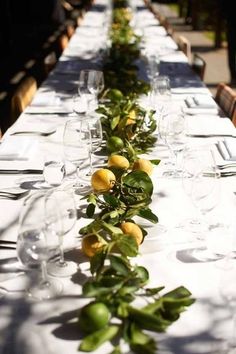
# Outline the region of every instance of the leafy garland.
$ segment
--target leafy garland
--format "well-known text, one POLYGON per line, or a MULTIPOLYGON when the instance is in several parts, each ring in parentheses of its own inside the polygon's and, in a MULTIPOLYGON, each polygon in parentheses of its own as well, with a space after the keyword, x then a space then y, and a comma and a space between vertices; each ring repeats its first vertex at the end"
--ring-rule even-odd
MULTIPOLYGON (((139 159, 138 154, 149 151, 156 141, 152 134, 156 128, 153 112, 147 113, 137 102, 138 95, 148 92, 149 88, 147 84, 137 79, 137 68, 133 63, 139 56, 139 44, 140 38, 136 36, 129 24, 132 15, 124 0, 116 0, 113 13, 113 23, 110 36, 112 44, 109 57, 104 66, 106 89, 102 97, 103 101, 98 110, 102 117, 102 123, 107 141, 112 138, 121 142, 119 146, 108 150, 114 154, 127 158, 129 164, 124 167, 111 166, 103 170, 105 176, 112 177, 108 181, 108 187, 95 190, 89 195, 85 197, 88 203, 86 212, 88 217, 94 220, 79 231, 83 235, 82 248, 90 257, 90 264, 91 278, 87 280, 82 289, 84 297, 92 298, 91 302, 80 310, 79 319, 79 325, 85 335, 78 349, 87 353, 95 350, 106 341, 117 342, 111 354, 121 354, 120 344, 125 341, 133 352, 138 353, 154 354, 157 350, 157 345, 151 334, 146 331, 163 332, 175 321, 179 318, 181 312, 195 301, 185 287, 181 286, 165 294, 160 294, 164 287, 148 288, 149 275, 147 269, 141 266, 133 265, 130 258, 138 255, 138 241, 136 235, 132 233, 132 227, 140 229, 143 241, 147 232, 134 223, 133 217, 137 215, 154 223, 158 222, 158 218, 149 207, 152 200, 153 184, 147 172, 135 168, 135 164, 139 159), (122 227, 125 223, 131 225, 131 232, 123 231, 122 227), (138 298, 144 306, 139 307, 134 305, 138 298), (93 242, 94 249, 89 254, 88 247, 93 242)), ((152 163, 156 164, 160 161, 153 160, 152 163)))

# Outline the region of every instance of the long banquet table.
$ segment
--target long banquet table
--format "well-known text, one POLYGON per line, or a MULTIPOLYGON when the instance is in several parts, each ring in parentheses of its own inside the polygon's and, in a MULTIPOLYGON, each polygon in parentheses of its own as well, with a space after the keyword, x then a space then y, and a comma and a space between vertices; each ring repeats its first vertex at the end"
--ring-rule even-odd
MULTIPOLYGON (((149 236, 157 235, 155 243, 150 242, 140 247, 140 254, 137 258, 137 263, 145 266, 150 272, 150 286, 164 285, 168 291, 180 285, 188 288, 196 300, 164 334, 155 334, 160 354, 175 354, 224 353, 220 346, 221 340, 228 337, 232 324, 231 315, 226 303, 219 296, 219 283, 222 273, 219 262, 194 257, 193 249, 200 244, 190 232, 178 226, 187 218, 193 216, 194 208, 190 200, 183 191, 181 179, 164 178, 162 172, 165 167, 165 158, 158 142, 150 157, 162 158, 160 165, 156 166, 152 178, 154 185, 153 201, 151 205, 152 211, 158 215, 160 224, 165 226, 167 233, 158 235, 159 225, 148 225, 149 236)), ((63 128, 67 120, 74 116, 71 106, 71 99, 76 90, 79 71, 84 68, 101 68, 102 57, 97 55, 106 40, 107 33, 104 29, 104 18, 108 21, 109 15, 105 0, 97 0, 85 16, 82 23, 73 36, 55 68, 39 89, 33 102, 6 133, 2 140, 0 148, 0 170, 5 169, 43 168, 44 156, 53 150, 63 155, 62 142, 63 128), (10 135, 15 132, 30 128, 56 130, 50 136, 31 135, 10 135)), ((64 292, 59 298, 39 302, 28 299, 24 291, 27 284, 27 275, 19 271, 15 249, 0 248, 0 288, 10 290, 0 300, 0 353, 9 354, 30 354, 77 353, 81 337, 78 329, 76 313, 86 300, 80 297, 84 277, 89 274, 89 262, 81 253, 77 237, 79 227, 88 220, 79 220, 70 236, 64 238, 69 251, 66 256, 78 262, 78 272, 70 278, 59 279, 63 282, 64 292)), ((182 104, 187 97, 195 95, 204 95, 210 98, 210 93, 203 83, 192 71, 183 53, 179 51, 173 39, 168 36, 155 17, 140 0, 136 0, 136 26, 145 36, 144 49, 162 48, 160 73, 170 76, 172 92, 172 100, 182 104)), ((227 230, 217 234, 218 247, 224 248, 226 252, 234 249, 236 232, 235 214, 236 208, 236 170, 235 175, 220 178, 221 196, 214 217, 230 226, 227 230)), ((25 199, 12 200, 0 197, 1 240, 17 240, 18 228, 18 218, 25 199)), ((198 113, 186 107, 189 123, 197 125, 209 118, 207 129, 213 133, 219 124, 236 138, 236 131, 228 118, 220 118, 216 104, 211 110, 199 108, 198 113)), ((8 174, 0 172, 0 189, 19 186, 33 193, 37 188, 37 182, 42 179, 42 175, 8 174)), ((207 137, 189 138, 199 144, 206 141, 213 144, 224 137, 207 137)), ((140 78, 147 79, 142 60, 138 61, 140 78)), ((112 349, 111 344, 105 344, 96 353, 110 353, 112 349)))

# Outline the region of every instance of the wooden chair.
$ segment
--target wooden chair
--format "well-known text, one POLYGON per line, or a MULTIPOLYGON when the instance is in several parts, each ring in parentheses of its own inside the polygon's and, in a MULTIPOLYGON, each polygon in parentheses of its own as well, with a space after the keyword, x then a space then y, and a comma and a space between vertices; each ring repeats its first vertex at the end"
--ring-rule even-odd
POLYGON ((181 35, 177 37, 177 43, 180 50, 187 56, 189 63, 191 63, 191 56, 192 58, 191 51, 191 45, 188 39, 184 36, 181 35))
POLYGON ((193 70, 197 73, 203 82, 205 73, 206 66, 206 62, 199 54, 195 53, 193 55, 192 65, 191 65, 193 70))
POLYGON ((174 30, 173 28, 170 24, 166 17, 162 15, 160 15, 159 14, 158 19, 160 23, 160 25, 164 27, 166 31, 169 36, 173 36, 174 30))
POLYGON ((67 35, 65 34, 61 34, 58 39, 57 44, 58 50, 57 50, 59 55, 61 55, 61 54, 65 49, 67 46, 69 42, 69 39, 67 35))
POLYGON ((236 126, 236 92, 229 86, 224 83, 219 83, 217 87, 217 89, 215 99, 218 104, 224 113, 231 119, 235 126, 236 126))
POLYGON ((19 116, 31 102, 37 90, 37 83, 34 77, 30 76, 26 78, 25 78, 19 85, 12 97, 11 100, 11 122, 12 124, 16 121, 19 116))

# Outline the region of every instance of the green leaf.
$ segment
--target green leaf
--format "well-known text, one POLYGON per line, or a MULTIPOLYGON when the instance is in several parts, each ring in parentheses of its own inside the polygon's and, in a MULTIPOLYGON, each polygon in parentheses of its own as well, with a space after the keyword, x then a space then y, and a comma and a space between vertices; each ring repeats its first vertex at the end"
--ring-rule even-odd
POLYGON ((142 188, 142 190, 146 193, 150 195, 152 195, 153 191, 153 184, 151 179, 146 172, 140 171, 132 171, 123 178, 123 181, 126 185, 131 187, 142 188))
POLYGON ((183 286, 179 286, 181 287, 178 287, 171 291, 165 294, 163 297, 167 297, 178 298, 188 297, 192 295, 190 291, 186 288, 183 286))
POLYGON ((152 314, 146 312, 142 309, 138 309, 131 307, 128 308, 129 314, 129 318, 137 324, 140 328, 157 332, 164 332, 166 329, 171 323, 172 322, 162 318, 160 315, 152 314))
POLYGON ((122 231, 121 230, 119 227, 116 227, 104 221, 103 220, 102 225, 105 231, 107 231, 110 235, 117 234, 121 234, 122 231))
POLYGON ((120 116, 117 116, 113 118, 112 119, 110 123, 111 129, 114 130, 116 128, 120 121, 120 116))
POLYGON ((108 257, 110 260, 110 266, 119 274, 126 276, 130 273, 130 266, 126 259, 122 258, 121 256, 117 256, 113 255, 110 254, 108 257))
POLYGON ((88 200, 87 198, 88 203, 90 203, 96 205, 97 203, 97 196, 92 193, 88 196, 88 200))
POLYGON ((115 208, 119 206, 119 204, 120 204, 118 199, 114 196, 112 194, 104 193, 103 196, 104 201, 110 205, 115 208))
POLYGON ((135 272, 137 276, 141 281, 144 284, 148 282, 149 278, 149 274, 146 268, 145 268, 141 266, 137 266, 135 269, 135 272))
POLYGON ((146 354, 155 354, 157 349, 155 341, 148 335, 143 332, 136 324, 132 323, 130 327, 130 345, 131 349, 135 351, 135 353, 146 354))
POLYGON ((95 205, 93 204, 88 204, 86 211, 86 215, 90 218, 92 218, 94 214, 95 210, 95 205))
POLYGON ((165 287, 163 286, 159 286, 161 287, 151 288, 147 288, 145 289, 147 297, 148 296, 153 296, 159 294, 159 292, 163 290, 165 287))
POLYGON ((138 215, 143 218, 147 220, 148 220, 153 223, 157 223, 158 221, 158 217, 148 208, 143 208, 139 210, 137 214, 138 215))
POLYGON ((106 253, 104 252, 98 252, 91 258, 90 263, 90 268, 91 274, 98 273, 99 273, 104 265, 104 264, 106 257, 106 253))
POLYGON ((150 162, 155 165, 159 165, 159 164, 161 160, 157 159, 151 159, 150 162))
POLYGON ((79 347, 79 350, 86 352, 91 352, 95 350, 101 346, 104 343, 111 340, 117 335, 119 330, 119 326, 111 325, 113 326, 107 326, 85 337, 82 341, 79 347))
POLYGON ((138 252, 138 246, 136 241, 133 237, 129 237, 121 235, 120 235, 119 239, 116 240, 115 244, 122 254, 128 257, 133 257, 137 256, 138 252))

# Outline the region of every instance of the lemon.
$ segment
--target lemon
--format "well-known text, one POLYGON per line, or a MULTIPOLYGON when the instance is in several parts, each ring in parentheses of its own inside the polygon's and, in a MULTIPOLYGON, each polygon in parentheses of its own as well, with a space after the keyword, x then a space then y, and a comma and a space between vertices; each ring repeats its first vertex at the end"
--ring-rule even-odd
POLYGON ((121 224, 121 228, 123 232, 124 233, 129 235, 133 237, 136 241, 139 246, 142 243, 143 239, 143 234, 141 228, 136 224, 132 222, 125 222, 121 224))
POLYGON ((108 138, 107 142, 106 146, 107 144, 107 149, 111 152, 116 152, 122 150, 124 148, 124 144, 123 140, 119 137, 115 136, 110 136, 112 137, 108 138))
POLYGON ((128 169, 130 164, 129 163, 128 159, 123 156, 119 155, 111 155, 108 160, 108 166, 111 167, 113 166, 119 168, 124 169, 128 169))
POLYGON ((92 176, 91 179, 91 184, 94 190, 99 192, 103 192, 108 191, 113 187, 116 181, 116 178, 113 172, 107 169, 100 169, 96 171, 95 171, 92 176))
POLYGON ((82 240, 82 250, 86 256, 91 257, 93 257, 97 252, 101 251, 104 246, 107 243, 101 241, 96 235, 91 234, 89 235, 85 235, 82 240))
POLYGON ((153 170, 153 166, 151 162, 149 160, 143 159, 139 159, 135 161, 133 165, 133 170, 140 170, 145 172, 149 175, 151 175, 153 170))
POLYGON ((92 302, 82 308, 79 314, 79 325, 81 329, 85 332, 89 332, 88 333, 96 331, 106 326, 109 322, 111 316, 110 312, 108 308, 104 303, 100 302, 92 302))

